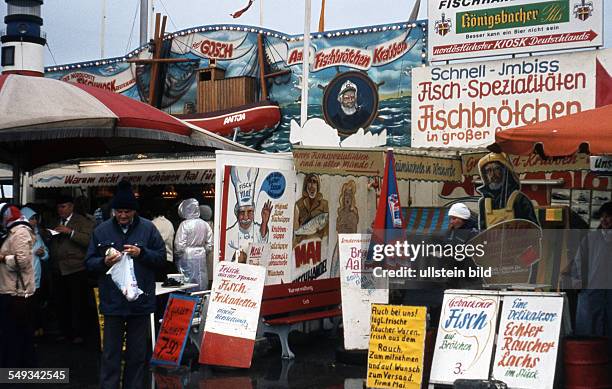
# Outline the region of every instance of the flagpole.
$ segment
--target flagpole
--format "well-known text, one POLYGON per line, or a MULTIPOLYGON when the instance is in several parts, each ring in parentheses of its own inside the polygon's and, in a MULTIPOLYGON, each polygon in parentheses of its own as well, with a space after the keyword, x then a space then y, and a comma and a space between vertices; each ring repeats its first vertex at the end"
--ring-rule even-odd
POLYGON ((263 16, 264 0, 260 0, 259 19, 259 24, 263 29, 263 16))
POLYGON ((301 106, 300 124, 303 128, 307 119, 308 109, 308 93, 309 61, 310 34, 311 12, 311 0, 305 0, 305 15, 303 45, 303 72, 302 83, 301 106))

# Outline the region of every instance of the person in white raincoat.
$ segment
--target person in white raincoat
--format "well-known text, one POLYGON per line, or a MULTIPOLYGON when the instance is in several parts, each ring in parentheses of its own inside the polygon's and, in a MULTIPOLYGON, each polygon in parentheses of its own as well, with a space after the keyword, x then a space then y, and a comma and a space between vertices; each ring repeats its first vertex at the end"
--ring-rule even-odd
POLYGON ((204 220, 200 219, 200 212, 198 200, 191 198, 181 202, 178 208, 178 213, 181 218, 186 220, 181 222, 175 235, 174 250, 177 257, 177 264, 179 269, 186 277, 188 283, 198 283, 197 290, 206 290, 208 283, 208 277, 206 263, 206 256, 208 251, 212 250, 213 244, 213 232, 210 227, 204 220))

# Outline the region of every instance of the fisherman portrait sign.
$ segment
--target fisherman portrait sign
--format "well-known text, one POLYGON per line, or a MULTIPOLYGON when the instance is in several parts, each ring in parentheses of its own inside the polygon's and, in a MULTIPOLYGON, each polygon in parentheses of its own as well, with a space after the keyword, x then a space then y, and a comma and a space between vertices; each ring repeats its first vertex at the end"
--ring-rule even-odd
POLYGON ((326 122, 336 129, 343 135, 349 135, 354 133, 360 128, 366 129, 370 125, 377 114, 378 108, 378 93, 376 84, 365 74, 357 71, 351 71, 338 74, 326 87, 323 98, 323 111, 326 122))

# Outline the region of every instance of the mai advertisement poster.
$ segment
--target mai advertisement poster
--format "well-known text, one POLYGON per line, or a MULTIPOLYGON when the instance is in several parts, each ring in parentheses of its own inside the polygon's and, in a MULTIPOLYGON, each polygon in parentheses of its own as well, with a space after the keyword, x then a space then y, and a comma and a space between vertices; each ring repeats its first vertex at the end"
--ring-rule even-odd
POLYGON ((294 153, 297 175, 297 189, 293 223, 293 261, 292 278, 294 282, 325 278, 340 277, 340 268, 338 234, 368 233, 376 210, 376 190, 372 187, 376 179, 371 174, 369 168, 380 169, 379 163, 383 162, 382 153, 363 152, 363 157, 367 161, 368 169, 347 174, 347 169, 339 168, 343 165, 342 152, 328 154, 315 150, 302 150, 294 153))
POLYGON ((223 187, 223 198, 221 214, 220 260, 245 263, 254 250, 264 250, 270 253, 269 258, 263 258, 260 264, 267 269, 266 285, 291 282, 291 251, 293 216, 293 207, 295 200, 295 174, 291 171, 239 166, 226 166, 223 187))

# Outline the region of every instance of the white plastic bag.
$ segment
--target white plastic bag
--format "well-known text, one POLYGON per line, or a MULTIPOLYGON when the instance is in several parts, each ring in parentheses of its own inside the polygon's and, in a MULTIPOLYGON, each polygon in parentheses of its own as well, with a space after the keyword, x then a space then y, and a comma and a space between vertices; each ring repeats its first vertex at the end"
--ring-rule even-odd
POLYGON ((133 259, 129 254, 123 252, 122 258, 109 269, 106 274, 110 274, 114 282, 129 302, 135 301, 144 292, 138 288, 134 270, 133 259))

